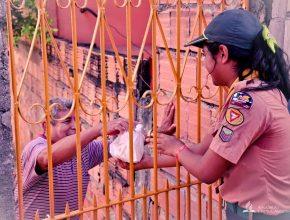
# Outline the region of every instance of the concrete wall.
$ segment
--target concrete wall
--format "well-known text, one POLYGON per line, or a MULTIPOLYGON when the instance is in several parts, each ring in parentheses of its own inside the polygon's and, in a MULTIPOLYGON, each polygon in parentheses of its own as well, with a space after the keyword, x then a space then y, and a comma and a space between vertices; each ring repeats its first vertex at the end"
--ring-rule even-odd
MULTIPOLYGON (((278 44, 284 51, 288 57, 288 63, 290 63, 290 0, 251 0, 250 3, 250 10, 258 16, 261 22, 268 25, 271 33, 277 40, 278 44)), ((288 109, 290 113, 290 99, 288 102, 288 109)))
POLYGON ((261 22, 268 25, 272 35, 276 38, 280 47, 283 48, 286 53, 290 56, 290 0, 251 0, 250 3, 250 10, 257 15, 261 22))
POLYGON ((8 60, 6 42, 6 36, 4 31, 6 26, 6 1, 1 1, 0 4, 0 187, 0 220, 9 220, 15 218, 14 211, 14 205, 13 182, 14 160, 14 154, 12 140, 11 115, 11 100, 9 82, 10 82, 9 75, 8 60))

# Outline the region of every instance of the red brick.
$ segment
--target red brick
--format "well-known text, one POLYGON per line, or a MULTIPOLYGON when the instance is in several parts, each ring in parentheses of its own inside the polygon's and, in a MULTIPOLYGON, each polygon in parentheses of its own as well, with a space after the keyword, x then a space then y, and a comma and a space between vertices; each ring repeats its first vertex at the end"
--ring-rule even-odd
MULTIPOLYGON (((162 29, 164 33, 166 40, 166 41, 169 46, 170 42, 170 31, 171 27, 170 20, 170 16, 171 10, 166 10, 158 13, 158 15, 160 22, 162 26, 162 29)), ((165 48, 161 33, 159 28, 157 24, 156 33, 156 43, 157 47, 161 47, 165 48)))
MULTIPOLYGON (((198 119, 197 110, 197 105, 193 103, 189 103, 188 109, 189 113, 188 112, 189 118, 189 128, 188 132, 189 136, 189 140, 193 142, 197 142, 197 117, 198 119)), ((202 105, 201 108, 201 135, 204 136, 208 131, 211 125, 210 126, 211 120, 211 114, 210 110, 205 108, 202 105)))
POLYGON ((119 64, 116 58, 116 72, 119 82, 124 85, 125 83, 123 75, 121 69, 124 69, 124 57, 120 56, 121 67, 119 64))
MULTIPOLYGON (((169 205, 169 213, 175 217, 177 216, 177 209, 178 209, 176 201, 177 201, 176 192, 176 190, 172 190, 174 191, 169 191, 168 195, 169 197, 169 201, 168 199, 169 205)), ((184 189, 181 189, 180 192, 180 205, 179 209, 180 211, 181 217, 184 216, 186 209, 186 198, 185 196, 186 194, 184 189)), ((165 209, 166 199, 166 193, 161 193, 163 194, 159 194, 158 199, 158 203, 161 208, 165 209)), ((159 180, 165 180, 160 184, 164 184, 162 188, 166 189, 165 185, 166 181, 166 175, 164 175, 161 171, 159 175, 159 180)), ((172 187, 172 185, 176 185, 176 182, 173 182, 169 181, 169 183, 172 187)))
POLYGON ((112 56, 106 55, 106 67, 108 76, 107 76, 109 81, 114 82, 115 84, 116 80, 116 76, 117 72, 116 71, 116 67, 115 58, 112 56))
POLYGON ((77 53, 78 69, 82 69, 81 70, 83 69, 84 61, 85 59, 86 61, 87 55, 84 54, 84 51, 88 50, 87 49, 82 47, 78 47, 77 53))
MULTIPOLYGON (((180 48, 181 50, 185 50, 187 49, 183 46, 189 41, 190 33, 190 19, 191 21, 190 13, 192 9, 186 9, 182 8, 180 12, 180 48)), ((176 10, 172 10, 174 11, 171 11, 170 22, 171 23, 170 30, 170 48, 177 48, 177 35, 178 37, 177 30, 177 23, 176 10)))
MULTIPOLYGON (((193 86, 197 86, 196 63, 196 58, 189 56, 186 63, 181 83, 181 87, 182 93, 185 97, 193 99, 197 98, 197 93, 193 86)), ((158 57, 158 62, 159 82, 160 88, 169 91, 173 92, 176 84, 173 72, 170 65, 169 60, 165 51, 161 51, 158 57)), ((218 87, 214 86, 212 82, 211 78, 204 66, 204 64, 202 61, 201 78, 201 87, 203 88, 202 93, 204 97, 203 100, 217 105, 219 100, 218 93, 213 97, 209 99, 208 98, 214 95, 218 91, 218 87)), ((183 55, 181 58, 181 69, 183 62, 183 55)), ((173 60, 177 59, 173 55, 173 60)))

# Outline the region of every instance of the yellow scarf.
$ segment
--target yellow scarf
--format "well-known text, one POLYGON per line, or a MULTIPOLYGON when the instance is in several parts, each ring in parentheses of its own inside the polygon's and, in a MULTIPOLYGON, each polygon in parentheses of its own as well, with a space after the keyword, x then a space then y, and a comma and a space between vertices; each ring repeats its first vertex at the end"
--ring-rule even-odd
MULTIPOLYGON (((234 88, 236 83, 240 82, 239 77, 237 77, 228 90, 227 86, 226 88, 225 86, 224 89, 227 94, 226 102, 228 102, 228 101, 235 92, 234 88)), ((246 80, 256 79, 260 76, 259 75, 258 71, 254 70, 250 75, 243 79, 246 80)), ((244 76, 248 74, 250 70, 248 69, 247 69, 243 71, 242 75, 244 76)))

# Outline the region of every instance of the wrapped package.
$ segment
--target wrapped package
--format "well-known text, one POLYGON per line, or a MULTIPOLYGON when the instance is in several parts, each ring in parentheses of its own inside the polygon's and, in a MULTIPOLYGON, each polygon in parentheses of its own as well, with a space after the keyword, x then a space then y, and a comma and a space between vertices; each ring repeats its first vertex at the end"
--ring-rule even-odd
MULTIPOLYGON (((112 157, 117 158, 125 162, 130 162, 130 158, 129 137, 129 132, 125 132, 121 134, 110 144, 110 153, 112 157)), ((143 126, 142 124, 138 124, 133 132, 133 161, 134 163, 138 162, 142 159, 144 152, 144 144, 145 138, 143 126)))

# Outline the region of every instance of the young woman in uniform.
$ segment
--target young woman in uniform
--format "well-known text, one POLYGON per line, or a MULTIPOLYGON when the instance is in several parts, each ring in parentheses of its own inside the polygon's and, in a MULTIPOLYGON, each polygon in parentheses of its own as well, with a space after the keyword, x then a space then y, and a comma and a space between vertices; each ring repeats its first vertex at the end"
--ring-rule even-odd
MULTIPOLYGON (((222 110, 219 115, 212 131, 198 144, 188 146, 174 136, 158 133, 157 140, 157 148, 163 155, 158 157, 158 167, 166 167, 175 166, 176 159, 193 175, 203 182, 210 184, 223 177, 223 183, 219 188, 222 196, 226 203, 226 211, 227 219, 232 220, 246 219, 251 218, 255 220, 290 220, 290 118, 287 108, 287 101, 290 97, 289 84, 289 66, 285 59, 285 55, 271 36, 266 26, 260 24, 256 17, 250 12, 240 9, 236 9, 223 12, 213 19, 206 29, 203 35, 185 45, 203 48, 205 59, 205 66, 216 86, 228 87, 228 95, 222 110)), ((145 155, 142 161, 135 166, 136 170, 149 168, 153 166, 153 160, 151 156, 145 155)), ((153 142, 152 136, 148 141, 153 142)))

